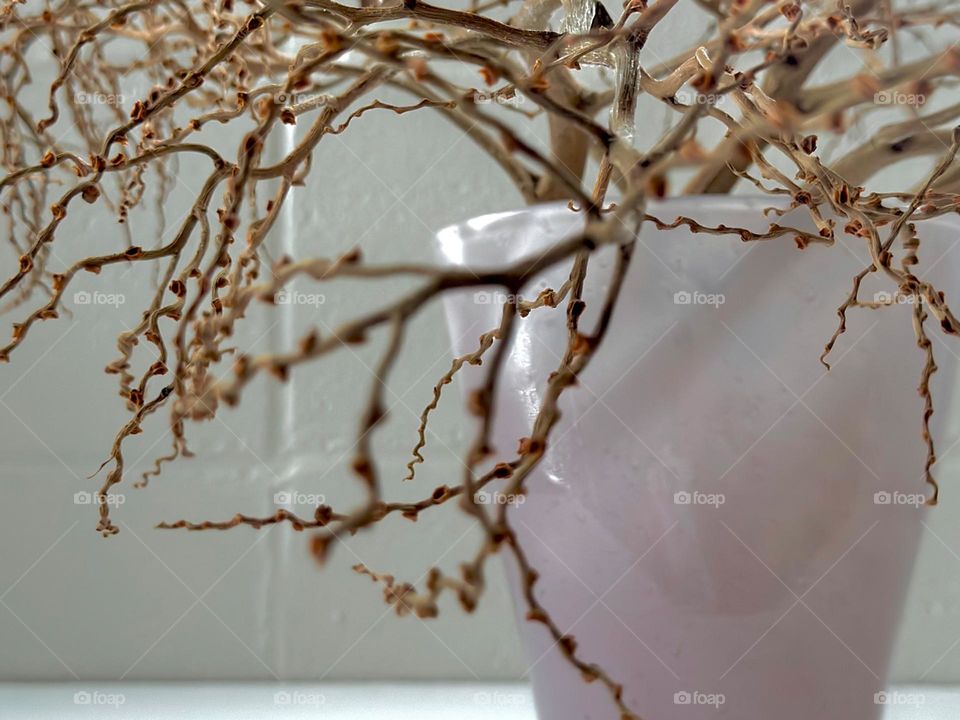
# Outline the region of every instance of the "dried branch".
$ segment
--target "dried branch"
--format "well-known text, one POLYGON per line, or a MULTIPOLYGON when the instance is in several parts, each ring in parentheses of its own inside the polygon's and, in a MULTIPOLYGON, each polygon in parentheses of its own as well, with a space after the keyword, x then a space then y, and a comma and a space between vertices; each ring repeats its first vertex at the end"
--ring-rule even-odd
POLYGON ((0 113, 0 197, 11 265, 0 274, 2 310, 17 315, 0 359, 10 361, 38 323, 65 315, 64 296, 79 272, 142 263, 154 270, 152 292, 135 326, 121 333, 106 372, 115 374, 128 414, 101 469, 97 531, 116 535, 109 498, 125 477, 125 443, 159 412, 167 412, 172 445, 136 483, 142 487, 169 463, 191 456, 187 440, 192 423, 216 417, 223 405, 241 404, 246 386, 263 371, 283 382, 300 367, 386 332, 374 379, 358 407, 357 446, 350 466, 365 495, 357 507, 341 511, 320 504, 308 518, 283 509, 263 518, 239 513, 226 521, 180 520, 159 527, 198 530, 284 525, 311 532, 312 551, 321 562, 341 536, 367 530, 394 513, 410 519, 453 498, 482 530, 482 541, 454 576, 432 567, 423 590, 361 566, 401 614, 436 615, 439 596, 451 591, 469 612, 483 599, 487 559, 504 549, 517 559, 528 619, 542 624, 585 680, 602 682, 624 718, 636 718, 613 674, 584 657, 535 592, 538 576, 501 505, 492 511, 475 501, 477 491, 499 480, 504 492, 520 496, 550 447, 562 397, 603 347, 641 225, 764 242, 833 246, 840 229, 870 251, 871 263, 854 277, 821 362, 845 331, 851 308, 887 308, 858 299, 861 282, 873 272, 914 303, 913 328, 925 361, 920 380, 926 480, 937 500, 930 378, 937 368, 929 333, 960 334, 946 297, 917 271, 922 222, 960 211, 957 123, 960 105, 930 102, 956 90, 960 52, 944 43, 938 29, 960 27, 957 11, 936 1, 920 9, 867 0, 845 4, 632 0, 614 17, 594 0, 525 0, 508 22, 487 15, 506 3, 494 0, 459 11, 416 0, 373 0, 354 6, 331 0, 269 0, 249 8, 190 0, 87 4, 66 0, 45 9, 10 1, 0 6, 0 90, 8 102, 0 113), (562 198, 584 216, 583 231, 537 255, 476 272, 414 263, 381 264, 365 260, 359 248, 340 255, 291 258, 276 250, 275 229, 287 202, 317 173, 315 157, 328 136, 349 133, 368 114, 404 115, 437 112, 488 154, 526 202, 562 198), (383 424, 389 376, 403 355, 408 325, 430 302, 455 289, 497 285, 507 293, 499 324, 480 335, 475 351, 457 357, 437 381, 420 417, 405 480, 415 481, 434 410, 463 366, 483 364, 483 383, 467 400, 477 424, 458 484, 440 486, 419 502, 389 502, 389 472, 374 456, 373 439, 383 424), (233 340, 253 302, 271 303, 296 280, 325 284, 346 277, 375 288, 384 279, 406 278, 408 290, 323 332, 313 327, 285 352, 252 354, 233 340), (497 390, 513 335, 532 311, 565 313, 568 346, 546 384, 529 438, 518 438, 518 456, 499 460, 489 441, 497 418, 497 390), (775 198, 767 212, 774 217, 802 207, 816 231, 771 222, 765 232, 647 215, 647 198, 667 196, 685 174, 685 192, 728 192, 743 183, 775 198), (668 13, 697 15, 711 26, 703 40, 650 67, 644 54, 668 13), (161 239, 181 162, 205 158, 212 166, 170 241, 161 239), (907 113, 834 161, 819 149, 892 102, 907 113), (98 231, 95 254, 82 258, 64 237, 65 218, 95 211, 118 218, 119 232, 98 231), (600 248, 614 248, 617 260, 593 328, 581 328, 592 258, 600 248), (881 168, 906 157, 928 159, 933 166, 894 193, 869 186, 881 168), (811 86, 809 80, 839 44, 862 59, 830 82, 811 86), (52 80, 39 81, 26 59, 38 41, 54 48, 59 64, 52 80), (571 267, 561 286, 519 299, 531 279, 562 262, 571 267), (671 111, 661 135, 636 117, 643 95, 671 111), (931 50, 920 60, 904 61, 899 39, 905 32, 920 36, 931 50), (305 125, 294 146, 276 156, 266 148, 290 126, 305 125), (545 120, 550 150, 531 140, 527 125, 545 120), (209 131, 241 138, 229 152, 215 149, 209 131), (104 52, 116 40, 143 50, 141 58, 104 52), (708 147, 699 128, 719 122, 724 138, 708 147), (144 233, 138 217, 154 214, 161 230, 144 233), (602 89, 581 71, 588 69, 607 78, 602 89), (134 98, 123 93, 145 84, 152 89, 134 98), (386 99, 387 92, 404 94, 407 104, 386 99), (102 107, 80 99, 103 97, 102 107))

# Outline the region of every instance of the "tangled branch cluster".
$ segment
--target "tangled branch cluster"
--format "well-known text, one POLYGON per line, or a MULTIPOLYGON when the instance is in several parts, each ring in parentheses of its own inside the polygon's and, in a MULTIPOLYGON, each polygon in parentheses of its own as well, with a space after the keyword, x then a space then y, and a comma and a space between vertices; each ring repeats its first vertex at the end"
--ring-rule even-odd
POLYGON ((883 0, 790 2, 763 0, 628 0, 614 15, 596 0, 471 0, 468 9, 452 9, 417 0, 364 0, 358 7, 333 0, 50 0, 6 0, 0 8, 2 203, 9 243, 19 261, 0 278, 2 309, 18 315, 0 358, 8 361, 40 322, 56 322, 74 277, 113 265, 152 263, 159 280, 137 326, 118 336, 118 354, 105 369, 116 376, 130 416, 115 438, 98 495, 99 533, 116 534, 107 497, 125 479, 124 444, 154 412, 167 412, 174 445, 138 483, 160 473, 163 464, 188 455, 187 427, 241 401, 247 384, 264 371, 283 381, 302 364, 319 360, 385 326, 391 334, 361 414, 352 466, 367 499, 347 512, 320 505, 309 518, 284 510, 265 518, 238 515, 224 522, 174 522, 161 527, 205 530, 284 523, 312 531, 312 551, 321 562, 340 535, 366 529, 393 512, 411 519, 454 498, 483 528, 483 541, 456 577, 433 568, 422 590, 363 567, 401 613, 435 616, 438 597, 449 590, 471 611, 484 593, 486 560, 502 549, 518 560, 529 620, 542 623, 586 680, 605 684, 624 717, 636 718, 613 675, 584 658, 536 597, 537 576, 511 526, 506 506, 483 507, 474 494, 492 482, 516 496, 547 451, 561 396, 601 348, 642 223, 761 241, 792 238, 801 250, 811 244, 833 245, 841 233, 864 242, 872 260, 855 278, 821 358, 825 366, 853 308, 883 309, 858 297, 861 283, 870 273, 885 277, 894 293, 914 298, 914 331, 926 362, 920 379, 931 504, 936 502, 929 380, 936 367, 928 332, 960 333, 945 296, 917 274, 920 222, 959 210, 958 104, 938 103, 960 76, 960 49, 943 42, 945 32, 957 37, 960 11, 936 2, 903 11, 883 0), (357 249, 337 257, 267 259, 271 232, 286 201, 309 174, 317 145, 372 112, 440 112, 492 157, 528 203, 562 198, 585 217, 585 230, 539 257, 479 273, 420 265, 368 263, 357 249), (486 379, 467 404, 479 421, 460 484, 439 487, 418 503, 387 502, 371 440, 384 416, 383 394, 411 319, 446 290, 496 284, 506 289, 500 324, 482 335, 476 351, 453 361, 424 410, 407 477, 413 479, 431 412, 461 366, 484 363, 486 379), (270 302, 296 277, 323 283, 345 277, 371 283, 396 275, 415 279, 418 285, 399 300, 352 318, 324 335, 311 330, 289 352, 249 355, 228 343, 253 302, 270 302), (529 312, 565 311, 569 345, 550 379, 532 430, 512 457, 496 456, 490 446, 494 391, 511 335, 529 312), (742 182, 790 207, 808 210, 818 233, 772 224, 767 232, 647 216, 646 199, 673 193, 724 193, 742 182), (152 196, 160 215, 181 155, 209 161, 209 172, 172 241, 135 244, 125 219, 152 196), (120 230, 103 236, 100 254, 76 258, 61 238, 65 218, 99 202, 116 215, 120 230), (846 154, 828 161, 821 148, 873 111, 884 92, 922 99, 846 154), (711 32, 694 46, 651 66, 644 48, 668 14, 696 15, 711 32), (582 328, 584 281, 595 251, 611 244, 620 251, 595 327, 582 328), (867 190, 876 171, 907 157, 930 159, 919 185, 890 193, 867 190), (153 88, 103 113, 75 100, 81 93, 124 96, 130 74, 148 78, 153 88), (548 267, 571 259, 573 268, 563 286, 520 300, 525 281, 548 267), (269 138, 291 124, 308 127, 293 148, 276 163, 265 156, 269 138), (635 122, 641 97, 662 104, 670 119, 661 134, 635 122), (53 50, 57 75, 41 88, 27 55, 38 46, 53 50), (224 125, 243 128, 241 143, 230 153, 217 152, 203 130, 224 125), (546 118, 551 150, 539 151, 516 128, 534 117, 546 118), (816 85, 814 70, 841 51, 850 70, 844 78, 816 85), (918 38, 930 53, 903 61, 902 38, 918 38), (379 101, 377 92, 389 88, 410 96, 405 105, 379 101), (718 143, 704 143, 702 128, 710 123, 722 131, 718 143), (233 372, 219 379, 211 369, 227 357, 233 372), (140 49, 119 59, 109 50, 117 44, 140 49), (68 123, 76 134, 68 143, 57 131, 68 123), (144 356, 151 362, 144 373, 132 368, 144 356))

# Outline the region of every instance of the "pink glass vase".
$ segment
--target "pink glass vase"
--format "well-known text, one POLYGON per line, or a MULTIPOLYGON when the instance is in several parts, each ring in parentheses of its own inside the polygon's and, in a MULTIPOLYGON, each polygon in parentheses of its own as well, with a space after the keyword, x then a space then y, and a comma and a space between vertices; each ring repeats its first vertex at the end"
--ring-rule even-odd
MULTIPOLYGON (((926 447, 921 438, 922 399, 916 391, 925 359, 913 336, 910 301, 892 295, 892 305, 878 310, 853 308, 826 370, 818 360, 854 276, 870 262, 863 240, 841 235, 834 246, 799 249, 790 237, 748 243, 729 235, 692 234, 685 228, 660 231, 646 222, 607 339, 577 385, 566 391, 547 455, 529 481, 526 502, 510 506, 509 516, 540 578, 535 593, 562 629, 575 638, 581 658, 598 664, 624 686, 624 699, 645 720, 728 718, 739 720, 876 720, 889 700, 884 690, 893 643, 922 528, 926 447)), ((566 340, 564 310, 544 308, 519 323, 498 391, 495 436, 498 459, 508 459, 531 427, 548 375, 557 368, 566 340)), ((582 219, 562 204, 476 218, 438 233, 439 255, 445 263, 483 269, 532 255, 579 230, 582 219)), ((601 683, 586 684, 564 658, 542 625, 525 621, 515 568, 510 566, 511 582, 539 717, 550 720, 617 719, 616 707, 601 683)), ((803 210, 767 218, 768 198, 684 197, 652 205, 647 211, 669 223, 682 214, 710 227, 722 224, 765 231, 771 221, 816 232, 803 210)), ((480 334, 498 325, 502 289, 485 287, 449 293, 444 302, 455 353, 473 352, 480 334)), ((960 252, 950 252, 958 223, 936 220, 921 224, 920 271, 950 299, 960 296, 960 252)), ((954 354, 934 337, 939 371, 931 381, 938 410, 932 422, 940 447, 948 447, 954 354)), ((609 249, 591 260, 583 328, 590 329, 613 265, 609 249)), ((571 263, 564 263, 531 280, 523 297, 561 285, 571 263)), ((863 284, 860 299, 886 301, 892 288, 874 273, 863 284)), ((469 367, 462 376, 465 387, 477 386, 484 368, 469 367)), ((940 332, 934 319, 926 323, 931 336, 940 332)))

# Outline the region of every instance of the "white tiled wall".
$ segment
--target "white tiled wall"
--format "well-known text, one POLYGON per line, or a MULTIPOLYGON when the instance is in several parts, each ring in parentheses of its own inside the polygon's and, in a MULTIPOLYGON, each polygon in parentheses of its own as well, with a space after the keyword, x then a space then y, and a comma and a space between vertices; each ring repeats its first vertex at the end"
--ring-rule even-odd
MULTIPOLYGON (((355 348, 295 372, 285 387, 263 376, 249 388, 239 409, 223 409, 216 421, 188 427, 196 458, 174 463, 144 491, 123 486, 125 503, 114 512, 122 533, 108 540, 98 537, 93 506, 74 504, 74 493, 96 487, 88 477, 106 457, 115 431, 126 419, 113 377, 101 371, 115 353, 115 335, 138 320, 136 298, 144 294, 151 271, 141 267, 82 277, 77 287, 122 292, 128 301, 118 308, 75 307, 74 317, 39 325, 0 376, 0 679, 416 678, 511 679, 524 673, 504 586, 493 572, 487 597, 475 614, 466 617, 448 598, 438 620, 399 619, 389 612, 377 587, 348 569, 358 561, 415 582, 436 562, 449 570, 472 553, 478 536, 454 506, 424 514, 416 525, 396 517, 338 547, 325 570, 316 568, 306 549, 307 536, 282 528, 197 534, 153 530, 162 519, 226 519, 235 513, 270 514, 278 490, 325 494, 328 502, 344 508, 357 499, 355 484, 345 467, 355 432, 357 400, 369 383, 374 347, 355 348)), ((323 139, 308 186, 295 191, 289 214, 271 242, 276 253, 331 256, 356 244, 378 261, 431 259, 431 232, 450 222, 519 205, 520 199, 486 156, 439 115, 424 111, 397 118, 370 113, 343 135, 323 139)), ((426 456, 415 483, 402 483, 419 413, 451 356, 438 304, 432 306, 413 325, 388 393, 391 420, 376 439, 385 486, 392 498, 420 498, 438 484, 457 482, 467 426, 454 387, 434 418, 426 456)), ((897 680, 959 681, 960 675, 960 487, 954 483, 958 459, 948 454, 940 469, 943 504, 933 513, 918 567, 896 661, 897 680)), ((331 325, 403 288, 339 283, 324 289, 327 301, 317 306, 285 306, 251 312, 236 342, 247 351, 287 348, 307 325, 331 325)), ((55 247, 65 264, 117 232, 105 215, 84 223, 77 213, 55 247)), ((128 478, 134 478, 169 446, 164 417, 155 415, 127 445, 128 478)), ((168 206, 167 238, 205 168, 184 163, 179 176, 184 188, 168 206)), ((142 214, 137 226, 144 246, 156 240, 142 214)), ((641 125, 660 128, 660 115, 641 115, 641 125)))

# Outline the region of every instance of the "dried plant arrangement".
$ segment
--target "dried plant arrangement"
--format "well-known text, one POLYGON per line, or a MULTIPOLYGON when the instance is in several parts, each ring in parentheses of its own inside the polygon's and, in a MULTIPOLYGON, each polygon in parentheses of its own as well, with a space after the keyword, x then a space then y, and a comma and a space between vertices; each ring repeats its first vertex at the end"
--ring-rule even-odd
POLYGON ((491 482, 518 496, 549 446, 561 398, 602 348, 639 232, 645 224, 762 242, 833 246, 842 233, 865 245, 872 260, 852 280, 820 359, 826 368, 853 312, 884 312, 884 304, 861 298, 860 285, 871 274, 885 278, 891 295, 913 297, 913 326, 923 363, 916 425, 928 448, 925 471, 930 505, 937 501, 930 379, 937 369, 930 334, 960 335, 960 324, 939 289, 921 278, 918 225, 960 209, 959 104, 952 102, 960 73, 960 9, 946 1, 903 9, 888 1, 630 0, 616 9, 593 0, 472 0, 460 10, 417 0, 144 1, 6 0, 0 8, 3 178, 0 182, 9 262, 0 281, 0 303, 16 319, 0 358, 9 361, 39 323, 56 323, 77 275, 145 263, 156 269, 152 298, 136 326, 118 336, 118 355, 108 363, 130 416, 110 447, 98 496, 98 532, 116 535, 109 496, 120 483, 145 483, 168 463, 189 456, 189 426, 243 401, 246 387, 263 372, 282 382, 302 364, 317 362, 385 327, 390 336, 375 373, 386 382, 402 352, 409 322, 448 290, 496 285, 506 292, 499 325, 481 334, 476 351, 455 359, 424 409, 406 478, 415 476, 431 414, 462 366, 482 364, 486 383, 469 397, 468 410, 478 421, 459 483, 436 487, 418 502, 390 502, 388 474, 373 454, 372 440, 385 414, 384 382, 372 381, 361 406, 352 469, 367 499, 354 509, 318 506, 310 518, 283 509, 270 516, 169 522, 160 527, 200 530, 283 524, 310 532, 312 552, 321 563, 342 535, 365 531, 391 513, 412 519, 452 500, 482 526, 484 540, 453 577, 434 567, 422 589, 364 567, 399 613, 433 617, 440 594, 453 593, 468 612, 482 600, 488 558, 501 551, 514 556, 521 570, 528 620, 543 624, 584 679, 606 686, 624 718, 641 716, 625 702, 615 668, 602 668, 581 654, 537 597, 537 576, 503 506, 483 507, 474 495, 491 482), (563 199, 585 218, 585 230, 535 258, 478 273, 419 264, 382 264, 353 251, 334 257, 291 257, 269 251, 282 210, 316 165, 312 157, 327 135, 346 133, 370 113, 440 113, 493 158, 527 203, 563 199), (346 321, 329 333, 311 332, 284 353, 247 354, 230 341, 252 303, 271 303, 296 277, 322 283, 345 277, 372 284, 398 276, 417 279, 417 288, 396 301, 346 321), (512 455, 491 449, 495 389, 511 336, 529 313, 565 313, 568 348, 549 380, 532 432, 512 455), (727 193, 737 186, 770 196, 774 220, 788 207, 809 212, 818 233, 772 222, 766 232, 649 215, 646 200, 676 194, 727 193), (127 216, 152 202, 160 215, 180 157, 205 159, 208 175, 170 243, 133 233, 127 216), (167 414, 174 446, 140 479, 127 477, 124 443, 158 412, 167 414), (100 204, 117 217, 115 231, 101 233, 99 254, 78 258, 64 229, 67 219, 100 204), (597 324, 584 328, 582 290, 595 252, 613 245, 619 252, 597 324), (644 52, 666 17, 694 15, 710 32, 691 48, 672 47, 668 60, 644 52), (923 173, 898 190, 872 190, 871 179, 884 166, 909 157, 925 162, 923 173), (521 299, 528 278, 570 259, 573 271, 561 286, 521 299), (865 118, 893 111, 854 149, 837 154, 826 149, 865 118), (269 159, 264 148, 290 125, 306 130, 280 160, 269 159), (60 66, 51 82, 30 66, 36 46, 52 47, 60 66), (208 138, 224 126, 242 129, 240 145, 224 153, 208 138), (546 151, 529 142, 517 127, 542 120, 550 140, 546 151), (817 69, 840 52, 845 77, 821 83, 817 69), (929 54, 906 60, 900 46, 904 37, 920 38, 929 54), (655 103, 667 120, 661 129, 637 111, 640 101, 655 103), (126 97, 126 102, 97 106, 77 99, 89 95, 126 97), (385 87, 410 96, 406 105, 378 100, 385 87), (132 98, 128 78, 135 75, 153 86, 132 98), (118 58, 115 45, 134 50, 118 58), (76 135, 63 141, 66 124, 76 135))

